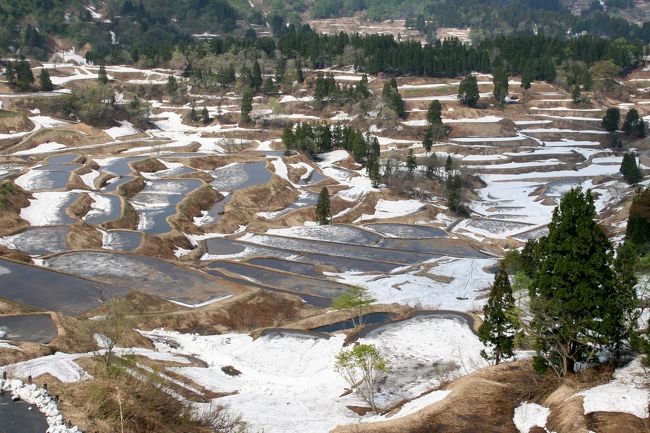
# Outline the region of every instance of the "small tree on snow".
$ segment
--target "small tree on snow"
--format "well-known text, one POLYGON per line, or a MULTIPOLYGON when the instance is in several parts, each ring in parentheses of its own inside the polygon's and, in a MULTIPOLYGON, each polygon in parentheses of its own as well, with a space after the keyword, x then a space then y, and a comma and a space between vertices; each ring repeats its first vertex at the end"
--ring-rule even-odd
POLYGON ((332 306, 335 310, 353 309, 356 311, 356 315, 351 319, 354 326, 362 325, 362 320, 363 310, 369 305, 377 300, 371 296, 367 289, 360 287, 353 287, 352 289, 333 299, 332 306), (355 317, 357 320, 355 323, 355 317))
POLYGON ((336 357, 335 370, 342 375, 350 387, 355 389, 357 395, 361 400, 370 405, 373 411, 377 413, 377 407, 375 402, 375 398, 377 391, 377 387, 382 377, 389 369, 389 365, 387 361, 381 354, 376 346, 369 344, 358 344, 353 349, 341 351, 336 357))
POLYGON ((319 195, 318 201, 316 207, 317 221, 319 225, 326 225, 330 223, 331 215, 330 204, 330 200, 329 193, 326 187, 323 187, 319 195))
POLYGON ((483 309, 485 318, 478 331, 480 341, 491 349, 490 351, 482 350, 481 354, 485 359, 492 360, 498 365, 503 358, 508 358, 513 356, 515 336, 518 326, 518 322, 515 310, 515 302, 505 266, 502 262, 499 270, 496 275, 487 303, 483 309))

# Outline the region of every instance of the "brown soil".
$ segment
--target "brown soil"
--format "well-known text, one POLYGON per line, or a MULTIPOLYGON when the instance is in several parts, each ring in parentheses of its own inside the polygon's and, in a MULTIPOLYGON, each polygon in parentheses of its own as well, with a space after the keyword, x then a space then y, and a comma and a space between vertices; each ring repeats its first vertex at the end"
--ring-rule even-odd
POLYGON ((497 366, 491 366, 456 380, 446 387, 452 392, 444 399, 427 407, 416 413, 394 420, 369 424, 359 424, 336 427, 331 433, 426 433, 438 432, 453 433, 518 433, 512 419, 513 410, 524 400, 529 401, 539 397, 555 387, 555 378, 542 379, 533 371, 529 361, 518 361, 497 366))
POLYGON ((102 245, 102 237, 101 233, 92 227, 84 223, 79 223, 70 226, 70 232, 68 233, 67 240, 68 245, 71 250, 80 250, 84 249, 93 250, 101 249, 102 245))
POLYGON ((137 176, 134 179, 119 186, 118 190, 118 194, 126 198, 130 198, 132 197, 142 190, 145 186, 146 181, 143 177, 137 176))
POLYGON ((0 257, 19 262, 27 263, 31 263, 31 257, 19 251, 13 250, 8 248, 4 246, 0 246, 0 257))
POLYGON ((8 235, 19 231, 29 226, 29 223, 20 217, 20 210, 25 207, 29 206, 30 193, 17 186, 9 180, 0 182, 0 236, 8 235))
POLYGON ((144 234, 140 245, 135 251, 135 253, 147 256, 169 260, 175 260, 176 258, 174 252, 177 247, 188 249, 192 249, 192 246, 187 238, 175 232, 158 236, 152 235, 144 234))
POLYGON ((216 202, 225 198, 209 185, 205 185, 188 194, 177 206, 177 214, 170 218, 171 225, 181 232, 192 234, 202 234, 201 230, 193 224, 193 218, 200 216, 202 210, 208 209, 216 202))
POLYGON ((108 181, 108 180, 117 177, 113 175, 105 172, 101 172, 99 176, 95 179, 94 183, 96 188, 100 189, 106 185, 108 181))
POLYGON ((152 173, 160 171, 167 169, 167 168, 162 162, 155 158, 150 158, 148 159, 131 162, 130 165, 133 170, 137 172, 141 172, 152 173))
POLYGON ((136 211, 130 203, 122 196, 121 201, 122 210, 120 218, 114 221, 111 221, 103 225, 107 229, 127 229, 134 230, 138 227, 139 217, 136 211))
MULTIPOLYGON (((233 232, 241 225, 245 225, 257 218, 256 213, 263 211, 275 211, 283 209, 296 200, 299 194, 286 180, 274 175, 271 181, 261 185, 255 186, 234 192, 231 200, 225 207, 225 213, 223 217, 215 227, 222 232, 233 232)), ((209 226, 206 231, 211 229, 209 226)))
POLYGON ((622 413, 608 413, 601 412, 590 414, 587 419, 590 430, 596 433, 650 433, 650 420, 646 419, 642 419, 630 414, 622 413))
POLYGON ((71 217, 80 219, 84 217, 90 210, 94 201, 88 194, 81 194, 78 199, 67 208, 66 211, 71 217))
POLYGON ((0 365, 6 365, 24 361, 35 358, 52 354, 53 352, 46 346, 35 343, 23 342, 12 342, 10 343, 20 349, 12 349, 4 348, 0 349, 0 365))
POLYGON ((35 125, 25 116, 20 113, 11 111, 0 110, 0 133, 5 134, 20 132, 30 131, 34 129, 35 125))

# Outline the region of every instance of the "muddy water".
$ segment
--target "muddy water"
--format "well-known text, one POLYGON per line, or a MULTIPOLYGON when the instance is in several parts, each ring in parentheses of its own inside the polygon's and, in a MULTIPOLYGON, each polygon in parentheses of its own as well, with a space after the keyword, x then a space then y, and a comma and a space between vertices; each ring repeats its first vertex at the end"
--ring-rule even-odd
POLYGON ((277 272, 262 268, 238 263, 222 261, 218 261, 210 263, 209 268, 218 269, 223 269, 236 275, 240 275, 246 278, 270 287, 276 288, 282 290, 328 298, 334 298, 347 291, 350 287, 339 283, 317 279, 307 278, 295 275, 277 272))
POLYGON ((199 180, 193 179, 172 179, 168 180, 148 180, 144 189, 129 200, 139 214, 140 220, 138 229, 151 234, 158 234, 165 233, 173 229, 167 222, 168 217, 176 214, 176 207, 185 197, 190 192, 198 188, 204 183, 199 180))
POLYGON ((252 243, 306 253, 331 254, 335 251, 337 256, 349 258, 375 261, 380 261, 404 264, 412 264, 421 262, 432 259, 440 254, 428 254, 404 250, 389 250, 384 248, 380 248, 331 242, 317 241, 277 236, 269 235, 254 235, 249 239, 252 243))
POLYGON ((0 394, 0 424, 1 422, 0 432, 5 433, 44 433, 48 428, 46 417, 34 406, 21 401, 12 402, 11 393, 0 394))
POLYGON ((121 215, 121 201, 118 196, 110 194, 99 194, 110 201, 110 206, 106 209, 91 209, 84 219, 87 224, 101 224, 118 219, 121 215))
POLYGON ((458 242, 450 242, 446 239, 408 239, 386 238, 380 242, 379 247, 388 248, 394 250, 411 251, 426 254, 430 254, 433 256, 446 256, 472 258, 486 258, 490 256, 475 249, 469 244, 458 242))
POLYGON ((55 269, 64 270, 78 276, 92 279, 113 285, 160 296, 166 299, 191 304, 196 304, 232 294, 231 288, 223 285, 209 275, 189 268, 181 267, 165 261, 139 255, 84 251, 68 253, 52 257, 46 260, 47 265, 55 269))
POLYGON ((142 240, 143 235, 141 232, 126 230, 108 230, 108 239, 106 246, 114 250, 130 252, 138 248, 142 240))
POLYGON ((129 163, 142 160, 147 159, 147 157, 140 156, 142 157, 123 157, 117 158, 111 161, 106 164, 101 166, 101 171, 107 172, 114 175, 121 176, 125 176, 129 175, 133 173, 133 171, 129 164, 129 163))
POLYGON ((15 316, 0 316, 0 339, 12 341, 23 341, 47 344, 53 340, 58 334, 56 325, 49 314, 33 314, 35 315, 15 316))
POLYGON ((64 154, 62 155, 58 155, 52 156, 48 158, 47 159, 48 164, 68 164, 72 163, 80 157, 80 155, 78 154, 64 154))
MULTIPOLYGON (((111 296, 118 296, 128 293, 126 289, 118 287, 109 287, 99 282, 78 278, 72 275, 55 272, 45 269, 4 260, 0 259, 0 297, 46 310, 62 312, 66 314, 75 315, 100 305, 100 294, 105 293, 111 296)), ((68 270, 75 270, 75 264, 71 264, 68 270)))
POLYGON ((231 191, 265 183, 271 180, 272 174, 266 168, 266 161, 232 165, 217 169, 209 173, 214 179, 211 184, 215 189, 223 191, 231 191))
POLYGON ((126 183, 127 183, 135 178, 134 176, 125 176, 123 177, 117 178, 111 182, 106 184, 101 190, 107 192, 117 192, 118 188, 122 185, 126 183))
POLYGON ((389 313, 381 312, 376 313, 371 313, 362 315, 360 321, 359 318, 351 319, 311 329, 309 330, 314 332, 331 333, 354 328, 356 326, 360 323, 365 326, 385 323, 391 321, 393 316, 389 313))
POLYGON ((201 226, 210 225, 218 223, 221 218, 222 218, 225 211, 225 207, 232 198, 232 193, 214 204, 207 212, 202 222, 197 225, 201 226))
POLYGON ((322 273, 318 272, 313 264, 272 258, 254 258, 247 261, 247 263, 268 268, 275 270, 283 271, 305 276, 318 277, 322 277, 322 273))
POLYGON ((12 242, 16 249, 26 254, 34 256, 52 254, 67 251, 68 247, 66 239, 69 232, 69 226, 54 226, 50 227, 41 227, 29 228, 13 237, 12 242))
POLYGON ((380 224, 368 224, 367 227, 389 237, 422 239, 431 238, 444 238, 448 237, 446 232, 438 228, 428 226, 401 224, 389 224, 391 223, 384 224, 378 223, 380 224))

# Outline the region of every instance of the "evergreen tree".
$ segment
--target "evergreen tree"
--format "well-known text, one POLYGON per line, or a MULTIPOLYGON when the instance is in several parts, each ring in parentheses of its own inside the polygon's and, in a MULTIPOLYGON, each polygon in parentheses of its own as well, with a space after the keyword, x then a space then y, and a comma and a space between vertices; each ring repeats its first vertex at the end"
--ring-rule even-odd
POLYGON ((507 73, 502 69, 498 69, 493 75, 493 94, 498 103, 502 105, 504 103, 505 99, 508 94, 509 86, 507 73))
POLYGON ((244 123, 248 123, 252 120, 250 115, 253 108, 252 103, 253 99, 251 90, 246 89, 242 95, 240 111, 241 115, 241 119, 244 123))
POLYGON ((40 74, 39 78, 40 84, 40 90, 43 91, 52 91, 54 87, 52 82, 48 71, 46 68, 42 68, 40 74))
POLYGON ((99 83, 103 85, 108 84, 108 82, 109 82, 107 73, 103 64, 101 64, 99 68, 98 75, 97 79, 99 83))
POLYGON ((296 60, 295 64, 296 72, 296 81, 300 83, 304 83, 304 74, 302 66, 302 64, 300 60, 296 60))
POLYGON ((633 244, 639 254, 646 254, 650 253, 650 188, 636 194, 633 199, 629 214, 626 230, 626 242, 633 244))
POLYGON ((422 144, 424 148, 427 153, 431 152, 432 146, 433 145, 432 134, 430 130, 427 130, 423 139, 422 144))
POLYGON ((204 106, 202 110, 202 112, 201 117, 204 124, 209 124, 211 120, 209 114, 208 109, 204 106))
POLYGON ((409 150, 406 161, 406 165, 408 172, 409 176, 413 175, 414 171, 417 167, 417 161, 413 151, 413 149, 409 149, 409 150))
POLYGON ((179 90, 179 86, 175 76, 170 74, 168 78, 166 86, 166 90, 169 95, 174 95, 179 90))
POLYGON ((437 158, 435 152, 428 157, 427 162, 426 168, 425 175, 427 178, 432 179, 436 176, 437 168, 437 158))
POLYGON ((441 114, 442 108, 441 104, 439 100, 433 100, 429 106, 427 113, 427 122, 432 126, 438 125, 442 125, 442 118, 441 114))
POLYGON ((533 78, 531 71, 531 69, 527 67, 522 73, 522 78, 520 86, 523 90, 524 91, 524 95, 527 95, 528 91, 532 86, 532 82, 533 78))
POLYGON ((639 166, 637 163, 636 155, 632 152, 627 152, 623 157, 621 165, 620 170, 627 182, 634 185, 638 183, 643 180, 643 175, 639 166))
POLYGON ((330 204, 330 200, 329 193, 326 187, 323 187, 319 195, 316 208, 317 221, 319 225, 329 225, 331 217, 330 204))
POLYGON ((572 102, 575 104, 580 104, 582 101, 582 96, 580 88, 578 85, 574 85, 572 89, 572 102))
POLYGON ((617 279, 613 266, 613 248, 605 232, 595 221, 596 214, 592 194, 578 188, 568 191, 554 211, 548 235, 540 239, 536 251, 539 261, 539 267, 530 287, 531 310, 534 316, 531 325, 537 353, 533 363, 537 369, 551 368, 562 377, 573 372, 575 363, 591 361, 591 355, 597 351, 614 347, 625 337, 625 312, 623 307, 626 296, 617 279))
POLYGON ((261 88, 263 81, 261 69, 259 62, 256 60, 253 65, 253 67, 251 75, 251 86, 254 90, 258 91, 261 88))
POLYGON ((445 164, 445 170, 446 172, 450 172, 452 170, 453 166, 453 160, 450 154, 448 154, 445 164))
POLYGON ((267 77, 264 81, 261 90, 264 94, 268 95, 272 95, 276 94, 276 88, 272 78, 271 77, 267 77))
POLYGON ((494 359, 497 365, 504 359, 514 356, 514 349, 515 335, 519 326, 515 309, 515 302, 505 265, 502 261, 500 267, 496 275, 487 303, 484 307, 484 320, 479 328, 478 333, 480 341, 491 349, 489 353, 482 349, 481 354, 485 359, 494 359))
POLYGON ((461 82, 459 86, 459 91, 457 97, 463 104, 471 107, 476 106, 480 98, 480 96, 477 82, 476 77, 472 75, 467 75, 461 82))
POLYGON ((620 111, 617 107, 612 107, 607 110, 605 115, 602 120, 601 125, 608 133, 613 134, 618 130, 620 122, 620 111))
MULTIPOLYGON (((13 69, 15 72, 15 76, 14 87, 22 91, 30 90, 35 80, 30 66, 28 62, 24 58, 17 62, 13 65, 13 69)), ((7 80, 11 83, 11 79, 7 80)))
POLYGON ((623 125, 623 130, 628 136, 636 138, 640 138, 645 137, 646 132, 645 128, 645 124, 644 120, 640 117, 638 112, 635 108, 631 108, 627 113, 623 125))
POLYGON ((369 144, 368 149, 369 147, 367 166, 367 173, 371 181, 371 183, 374 188, 378 188, 380 185, 380 146, 377 137, 370 137, 368 134, 366 140, 369 144))
POLYGON ((370 96, 370 92, 368 83, 368 79, 366 74, 364 74, 361 79, 358 83, 355 88, 355 93, 360 99, 366 98, 370 96))
POLYGON ((190 119, 192 122, 196 122, 197 121, 199 117, 195 107, 193 102, 191 107, 190 114, 190 119))

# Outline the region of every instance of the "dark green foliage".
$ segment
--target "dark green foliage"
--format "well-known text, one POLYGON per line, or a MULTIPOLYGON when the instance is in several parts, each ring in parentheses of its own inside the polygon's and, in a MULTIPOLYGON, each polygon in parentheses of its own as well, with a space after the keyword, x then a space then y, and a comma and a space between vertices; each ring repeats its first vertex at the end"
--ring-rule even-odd
POLYGON ((494 86, 493 91, 493 95, 499 104, 503 104, 508 93, 509 87, 508 80, 508 76, 504 69, 498 69, 494 72, 493 79, 493 84, 494 86))
POLYGON ((366 169, 372 185, 375 188, 379 187, 381 178, 380 173, 380 146, 377 137, 372 136, 368 133, 365 140, 368 145, 368 152, 366 169))
POLYGON ((236 75, 234 67, 232 64, 229 64, 228 67, 222 68, 218 71, 217 76, 217 81, 222 87, 226 87, 230 86, 236 82, 236 75))
POLYGON ((271 77, 267 77, 264 81, 261 90, 265 95, 273 95, 277 93, 277 90, 272 78, 271 77))
POLYGON ((427 130, 423 139, 422 144, 424 148, 427 153, 431 152, 432 146, 433 145, 432 134, 430 130, 427 130))
POLYGON ((439 100, 433 100, 430 105, 427 112, 427 122, 432 126, 442 125, 442 117, 441 112, 442 108, 441 104, 439 100))
POLYGON ((527 67, 523 70, 522 74, 522 78, 520 86, 524 91, 525 92, 529 90, 531 88, 533 79, 531 68, 527 67))
POLYGON ((515 306, 515 302, 505 265, 501 263, 499 270, 496 275, 487 303, 483 308, 484 316, 484 320, 478 331, 478 335, 481 342, 490 348, 490 353, 482 349, 481 354, 485 359, 494 359, 497 365, 504 359, 514 356, 514 350, 515 336, 519 326, 515 306))
POLYGON ((206 123, 206 125, 210 123, 211 119, 209 115, 208 109, 204 106, 202 110, 201 116, 201 120, 202 120, 205 125, 206 123))
POLYGON ((449 209, 456 214, 463 216, 469 216, 469 210, 462 202, 462 190, 463 182, 461 174, 455 174, 453 175, 448 175, 446 181, 446 196, 449 209))
POLYGON ((6 79, 11 87, 20 91, 24 91, 31 90, 32 86, 35 80, 29 64, 24 58, 15 62, 8 62, 6 69, 6 79))
POLYGON ((263 83, 262 73, 261 68, 258 61, 254 61, 250 79, 251 81, 251 86, 254 90, 258 91, 261 87, 263 83))
POLYGON ((631 108, 627 113, 623 125, 623 130, 628 136, 636 138, 640 138, 645 137, 646 133, 645 123, 643 119, 640 117, 638 112, 635 108, 631 108))
POLYGON ((445 170, 446 172, 450 172, 452 170, 453 166, 453 160, 450 154, 448 154, 446 159, 445 166, 445 170))
POLYGON ((621 165, 620 170, 627 182, 634 185, 638 183, 643 180, 643 175, 639 166, 637 163, 636 155, 632 152, 627 152, 623 157, 621 165))
POLYGON ((618 129, 620 122, 620 111, 617 107, 612 107, 607 110, 605 115, 601 122, 601 127, 611 134, 615 133, 618 129))
POLYGON ((368 135, 365 138, 362 132, 348 126, 337 125, 332 127, 326 123, 312 125, 308 123, 297 123, 294 128, 290 127, 285 128, 282 135, 282 139, 286 149, 312 154, 327 152, 338 149, 343 149, 351 153, 356 162, 361 163, 368 162, 371 155, 379 155, 378 147, 378 142, 375 137, 368 135))
POLYGON ((533 314, 531 327, 535 340, 537 365, 551 367, 559 375, 563 376, 573 372, 575 363, 592 360, 593 353, 598 350, 617 346, 624 337, 627 327, 625 306, 628 293, 620 284, 613 266, 613 248, 603 229, 595 222, 596 212, 590 191, 584 192, 579 187, 568 192, 554 211, 548 235, 540 239, 536 252, 539 259, 539 267, 530 287, 531 310, 533 314))
POLYGON ((382 96, 384 103, 396 113, 398 117, 403 118, 406 116, 405 110, 405 105, 403 100, 397 89, 397 85, 395 80, 391 79, 390 81, 385 83, 382 92, 382 96))
POLYGON ((330 223, 331 215, 330 204, 330 200, 329 193, 326 187, 323 187, 319 195, 319 196, 316 208, 317 221, 319 225, 326 225, 330 223))
POLYGON ((245 90, 242 96, 240 110, 241 116, 241 120, 246 123, 248 123, 252 120, 250 116, 253 108, 252 104, 253 98, 251 90, 245 90))
POLYGON ((168 79, 166 86, 166 90, 169 95, 174 95, 179 90, 179 86, 177 81, 174 75, 170 75, 169 74, 168 79))
POLYGON ((480 96, 477 82, 476 77, 472 75, 469 75, 463 79, 460 84, 458 94, 457 96, 461 103, 468 106, 473 107, 478 103, 480 96))
POLYGON ((409 176, 412 176, 414 172, 417 167, 417 161, 412 149, 409 149, 409 151, 407 155, 406 164, 409 176))
POLYGON ((637 193, 634 197, 630 210, 626 230, 626 241, 634 245, 639 254, 646 254, 650 253, 650 190, 647 189, 637 193))
POLYGON ((97 79, 99 83, 103 85, 108 84, 109 80, 105 69, 105 67, 103 64, 99 66, 98 77, 97 79))
POLYGON ((41 91, 52 91, 54 88, 53 84, 50 78, 49 72, 48 72, 47 68, 42 68, 39 76, 40 88, 41 91))

